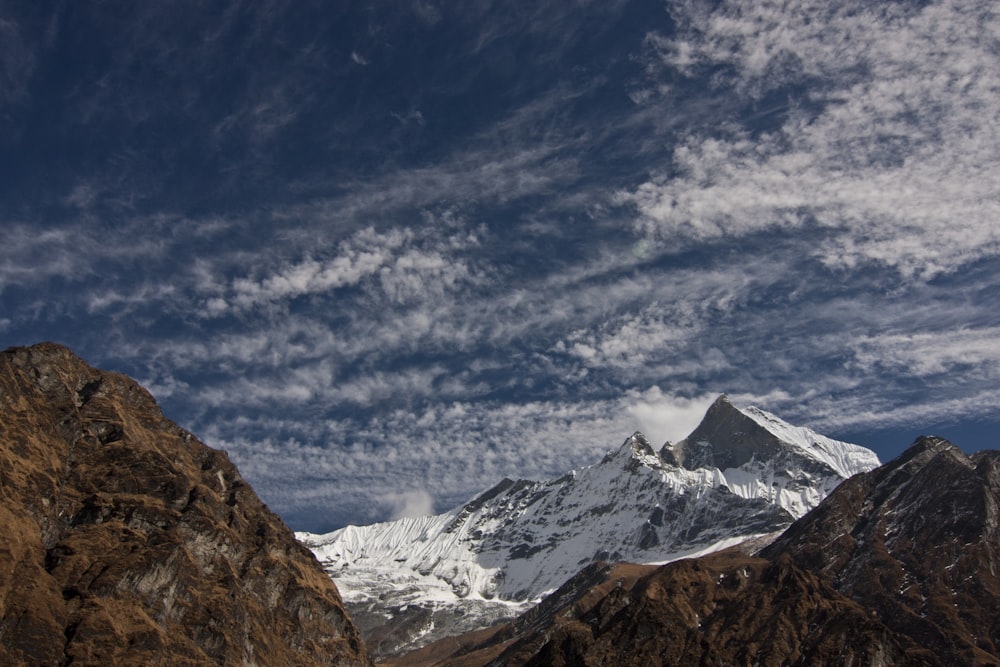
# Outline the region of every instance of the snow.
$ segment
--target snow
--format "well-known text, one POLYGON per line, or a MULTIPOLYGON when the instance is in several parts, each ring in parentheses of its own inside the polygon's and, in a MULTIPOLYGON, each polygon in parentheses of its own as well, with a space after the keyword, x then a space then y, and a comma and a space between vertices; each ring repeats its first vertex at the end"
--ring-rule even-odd
POLYGON ((644 564, 657 565, 663 565, 680 560, 692 558, 696 558, 729 548, 738 545, 751 539, 767 537, 774 534, 770 533, 764 533, 756 535, 741 535, 723 539, 713 543, 696 548, 680 551, 670 554, 662 560, 658 561, 654 561, 644 564))
POLYGON ((549 481, 518 483, 484 502, 472 503, 439 515, 404 519, 361 527, 351 526, 324 535, 298 534, 337 583, 347 604, 378 601, 388 611, 412 604, 435 607, 461 604, 488 614, 511 616, 558 587, 588 564, 597 560, 661 563, 705 554, 782 529, 819 503, 842 479, 878 466, 876 454, 862 447, 833 440, 801 427, 793 426, 755 407, 741 411, 783 442, 780 454, 724 470, 705 468, 691 470, 665 463, 638 432, 596 464, 549 481))
POLYGON ((876 454, 865 447, 831 439, 816 433, 808 428, 791 425, 770 413, 755 407, 750 407, 740 411, 784 442, 796 448, 804 455, 827 465, 844 479, 849 478, 855 474, 873 469, 881 464, 876 454))

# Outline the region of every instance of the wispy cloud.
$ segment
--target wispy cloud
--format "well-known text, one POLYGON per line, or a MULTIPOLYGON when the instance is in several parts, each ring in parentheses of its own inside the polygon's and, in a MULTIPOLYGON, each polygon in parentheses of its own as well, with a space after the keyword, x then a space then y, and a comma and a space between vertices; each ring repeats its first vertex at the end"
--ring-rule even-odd
POLYGON ((17 23, 0 9, 0 77, 10 84, 0 102, 27 129, 28 89, 62 97, 44 110, 57 119, 25 141, 0 209, 1 332, 14 343, 56 337, 95 363, 131 373, 149 385, 169 415, 231 454, 269 503, 301 526, 389 518, 415 505, 445 509, 505 476, 544 478, 591 462, 639 428, 656 441, 682 438, 718 392, 820 430, 998 413, 998 327, 1000 108, 997 12, 986 2, 862 3, 557 3, 511 9, 483 0, 451 5, 323 8, 288 2, 212 5, 180 17, 155 6, 81 8, 68 32, 69 3, 43 21, 17 23), (36 58, 79 52, 82 67, 32 88, 36 58), (75 46, 84 33, 100 59, 75 46))
POLYGON ((518 405, 488 404, 458 401, 426 406, 418 411, 395 410, 370 421, 289 422, 285 440, 259 440, 259 432, 280 433, 282 425, 263 420, 221 424, 229 436, 220 439, 210 426, 206 437, 210 443, 226 448, 269 503, 274 503, 293 517, 313 512, 317 494, 338 499, 329 505, 328 525, 335 525, 354 515, 373 521, 387 519, 400 510, 399 500, 386 490, 433 490, 435 511, 453 507, 506 475, 543 479, 592 462, 627 437, 629 418, 622 418, 625 402, 586 404, 541 402, 518 405), (298 481, 304 474, 310 479, 304 490, 298 481))
POLYGON ((337 255, 325 261, 308 259, 278 267, 269 275, 259 278, 242 277, 234 279, 228 294, 216 298, 209 302, 209 311, 213 313, 231 308, 247 309, 259 305, 293 298, 312 293, 323 293, 347 285, 355 285, 362 279, 377 273, 391 260, 393 252, 406 242, 408 234, 404 231, 391 231, 385 234, 379 234, 368 228, 340 247, 337 255))
POLYGON ((855 362, 868 367, 882 366, 893 374, 948 382, 967 382, 970 376, 993 383, 1000 381, 1000 326, 977 329, 946 330, 937 332, 923 331, 912 333, 893 333, 861 337, 852 342, 856 347, 855 362))
POLYGON ((676 38, 657 38, 665 67, 686 77, 722 67, 715 84, 729 88, 748 103, 779 92, 788 108, 781 125, 760 136, 751 127, 731 124, 726 137, 691 135, 675 149, 666 174, 620 195, 620 201, 633 203, 641 215, 638 228, 653 238, 701 241, 776 229, 794 230, 817 226, 830 232, 814 255, 827 266, 852 269, 865 262, 886 265, 906 275, 926 279, 1000 252, 1000 239, 994 221, 1000 213, 1000 199, 990 175, 1000 157, 995 139, 1000 128, 1000 69, 993 43, 1000 17, 986 5, 946 2, 916 6, 801 3, 793 13, 773 3, 726 3, 711 13, 685 5, 675 12, 684 28, 676 38))

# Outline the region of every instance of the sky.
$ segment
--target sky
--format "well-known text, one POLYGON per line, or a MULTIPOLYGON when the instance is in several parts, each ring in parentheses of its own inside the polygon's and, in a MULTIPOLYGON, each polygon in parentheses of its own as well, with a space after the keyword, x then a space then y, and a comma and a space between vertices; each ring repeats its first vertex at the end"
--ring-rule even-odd
POLYGON ((452 508, 504 478, 546 479, 594 462, 638 429, 656 443, 684 438, 719 393, 827 435, 872 447, 888 461, 923 432, 946 436, 967 451, 996 447, 1000 414, 1000 8, 992 1, 828 2, 621 0, 348 2, 299 0, 116 2, 0 1, 0 347, 56 340, 99 367, 128 373, 151 391, 167 416, 230 456, 261 497, 295 529, 317 531, 452 508))

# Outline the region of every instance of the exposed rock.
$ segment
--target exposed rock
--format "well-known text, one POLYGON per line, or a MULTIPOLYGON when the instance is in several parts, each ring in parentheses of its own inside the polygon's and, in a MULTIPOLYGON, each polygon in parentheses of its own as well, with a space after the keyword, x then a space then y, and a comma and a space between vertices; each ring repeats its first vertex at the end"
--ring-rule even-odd
POLYGON ((0 352, 0 524, 6 533, 0 544, 0 664, 61 665, 365 665, 371 662, 357 632, 344 610, 337 590, 308 550, 297 543, 289 529, 259 500, 224 453, 209 448, 162 415, 151 395, 126 376, 93 369, 62 346, 47 343, 0 352))
POLYGON ((970 458, 942 438, 921 437, 902 456, 875 471, 852 478, 815 510, 793 526, 761 554, 768 557, 787 556, 800 565, 825 576, 839 591, 875 611, 886 624, 904 638, 903 643, 912 651, 925 650, 945 664, 1000 664, 1000 529, 996 520, 1000 498, 1000 452, 982 452, 970 458))

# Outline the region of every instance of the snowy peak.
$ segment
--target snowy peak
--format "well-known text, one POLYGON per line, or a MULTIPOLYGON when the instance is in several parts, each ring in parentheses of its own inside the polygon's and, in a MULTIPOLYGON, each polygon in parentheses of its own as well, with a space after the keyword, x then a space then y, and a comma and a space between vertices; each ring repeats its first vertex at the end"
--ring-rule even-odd
POLYGON ((847 477, 878 466, 876 455, 868 449, 828 439, 805 428, 793 426, 757 408, 738 409, 723 395, 713 405, 690 437, 657 453, 643 434, 637 431, 598 462, 547 481, 505 480, 459 507, 438 516, 406 519, 363 527, 350 527, 325 535, 299 535, 335 579, 353 616, 364 632, 379 632, 385 647, 412 645, 449 632, 483 626, 523 608, 557 587, 593 561, 664 562, 711 551, 781 531, 820 502, 847 477))
POLYGON ((660 452, 660 457, 665 463, 689 469, 716 468, 723 470, 743 467, 754 462, 773 461, 794 458, 830 470, 843 478, 874 468, 879 462, 874 452, 863 447, 830 439, 804 427, 793 426, 770 413, 755 407, 739 409, 725 395, 721 395, 711 406, 699 426, 685 439, 675 444, 667 443, 660 452))
POLYGON ((637 431, 627 439, 618 449, 608 453, 601 462, 602 466, 617 463, 626 470, 633 473, 640 467, 645 467, 653 469, 659 469, 663 467, 664 462, 654 450, 649 442, 641 432, 637 431))

